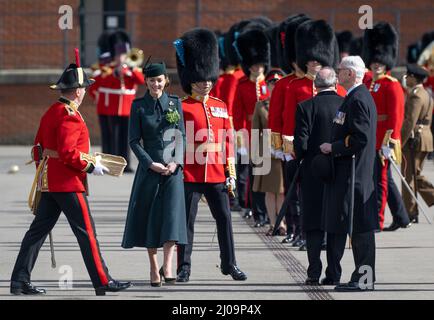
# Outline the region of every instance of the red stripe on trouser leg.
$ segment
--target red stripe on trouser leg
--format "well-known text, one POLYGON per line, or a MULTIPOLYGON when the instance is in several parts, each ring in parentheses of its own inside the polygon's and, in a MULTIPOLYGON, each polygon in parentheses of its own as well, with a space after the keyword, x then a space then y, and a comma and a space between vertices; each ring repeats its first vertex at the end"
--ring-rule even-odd
POLYGON ((379 192, 381 192, 381 204, 379 212, 379 217, 380 229, 382 230, 384 226, 384 215, 386 207, 387 201, 388 188, 387 179, 387 173, 388 163, 386 159, 385 161, 385 165, 381 167, 381 179, 379 182, 379 192))
POLYGON ((79 193, 76 193, 79 201, 80 207, 81 207, 86 230, 89 238, 91 249, 92 254, 94 261, 101 283, 103 286, 108 284, 108 279, 103 267, 100 257, 98 248, 94 232, 91 222, 89 213, 87 205, 85 200, 83 194, 79 193))

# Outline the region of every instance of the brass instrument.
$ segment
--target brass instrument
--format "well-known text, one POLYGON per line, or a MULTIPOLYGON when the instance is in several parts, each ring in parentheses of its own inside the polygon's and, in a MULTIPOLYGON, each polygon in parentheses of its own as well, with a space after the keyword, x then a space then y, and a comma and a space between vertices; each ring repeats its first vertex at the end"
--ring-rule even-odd
POLYGON ((144 60, 144 55, 143 50, 136 48, 132 48, 128 54, 125 63, 131 68, 136 68, 134 67, 140 68, 143 66, 144 60))

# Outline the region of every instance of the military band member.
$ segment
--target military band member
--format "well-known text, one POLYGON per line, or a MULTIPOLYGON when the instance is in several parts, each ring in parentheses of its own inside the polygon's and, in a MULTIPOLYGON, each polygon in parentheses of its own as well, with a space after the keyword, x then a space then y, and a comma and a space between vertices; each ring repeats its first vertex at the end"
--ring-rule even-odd
MULTIPOLYGON (((398 36, 396 31, 390 23, 380 22, 375 25, 373 29, 366 29, 364 36, 364 46, 363 48, 364 60, 371 69, 373 78, 368 88, 374 99, 377 111, 376 151, 377 190, 379 214, 380 230, 383 230, 384 224, 384 214, 387 202, 389 204, 390 210, 394 221, 403 227, 407 227, 410 222, 401 196, 393 180, 389 162, 384 155, 390 153, 390 149, 382 144, 387 130, 393 130, 391 138, 395 141, 397 160, 399 162, 400 147, 401 131, 404 115, 404 93, 399 81, 388 74, 396 63, 398 46, 398 36)), ((390 231, 388 227, 384 231, 390 231)))
POLYGON ((327 247, 328 267, 326 273, 327 277, 331 277, 329 285, 340 280, 341 274, 340 261, 345 250, 347 234, 350 233, 355 269, 349 282, 335 286, 336 291, 355 291, 374 290, 375 274, 375 235, 374 230, 378 228, 377 207, 374 178, 376 130, 376 122, 377 118, 374 101, 368 90, 362 83, 365 70, 365 64, 359 56, 348 56, 343 59, 338 68, 338 76, 339 82, 348 92, 333 121, 331 143, 323 143, 320 147, 322 153, 332 157, 327 160, 332 161, 332 168, 324 192, 324 207, 323 230, 327 232, 327 247), (353 175, 354 190, 350 187, 353 175), (352 161, 355 161, 355 168, 353 173, 352 161), (355 199, 351 210, 351 198, 355 199), (366 274, 366 281, 361 277, 366 274), (351 160, 354 154, 355 160, 351 160))
POLYGON ((217 233, 220 250, 221 272, 225 275, 231 275, 234 280, 246 280, 247 276, 236 266, 235 252, 228 192, 234 191, 236 179, 232 128, 226 106, 223 101, 209 96, 213 83, 217 80, 219 72, 218 65, 217 39, 213 33, 206 29, 192 29, 175 41, 176 55, 178 73, 183 90, 189 95, 182 102, 186 132, 187 149, 184 164, 184 182, 187 223, 187 235, 188 245, 178 245, 178 282, 188 282, 191 272, 191 259, 194 235, 194 225, 197 213, 199 199, 204 195, 217 225, 217 233))
POLYGON ((138 68, 130 68, 126 63, 127 54, 130 50, 130 40, 128 35, 122 31, 117 31, 109 35, 110 54, 113 61, 100 75, 95 78, 95 82, 90 89, 90 93, 97 103, 97 112, 99 116, 102 136, 102 144, 104 152, 122 156, 127 160, 128 164, 123 172, 132 172, 129 159, 128 128, 128 124, 132 102, 135 98, 138 86, 144 84, 144 77, 142 71, 138 68))
POLYGON ((129 282, 119 282, 111 278, 100 251, 93 220, 90 211, 87 198, 87 174, 102 175, 109 170, 100 163, 100 159, 89 154, 90 149, 89 134, 87 127, 78 109, 83 100, 87 87, 92 84, 94 80, 89 79, 78 64, 70 64, 64 71, 56 85, 50 87, 60 91, 62 96, 46 112, 41 119, 33 150, 33 159, 38 166, 35 182, 41 195, 36 211, 36 216, 22 242, 11 278, 11 293, 16 295, 23 294, 28 295, 45 294, 45 290, 33 286, 30 279, 38 254, 48 234, 56 224, 61 212, 65 214, 77 240, 88 272, 97 295, 105 295, 106 291, 121 291, 131 286, 129 282))
MULTIPOLYGON (((430 208, 434 204, 434 187, 421 173, 425 159, 428 153, 433 151, 433 137, 430 128, 432 122, 433 106, 433 100, 428 91, 424 89, 423 82, 428 75, 427 70, 415 64, 407 65, 406 81, 409 91, 405 106, 405 115, 401 133, 403 148, 403 155, 405 160, 402 164, 402 170, 408 183, 415 193, 415 183, 419 193, 430 208)), ((417 205, 404 186, 402 194, 407 211, 411 220, 416 219, 418 215, 417 205)))

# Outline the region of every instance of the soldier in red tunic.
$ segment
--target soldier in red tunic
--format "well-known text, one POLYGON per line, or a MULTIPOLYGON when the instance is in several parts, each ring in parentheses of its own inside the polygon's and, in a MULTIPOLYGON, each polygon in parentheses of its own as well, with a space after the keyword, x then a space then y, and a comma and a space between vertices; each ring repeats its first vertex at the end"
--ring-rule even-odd
MULTIPOLYGON (((376 148, 377 152, 376 157, 376 179, 380 229, 383 230, 384 224, 384 213, 387 202, 393 217, 393 224, 402 227, 407 227, 409 224, 409 219, 401 196, 398 189, 393 181, 388 156, 390 150, 388 145, 384 145, 384 138, 387 130, 393 130, 391 137, 395 142, 396 150, 395 148, 396 161, 400 164, 401 143, 401 129, 404 118, 404 106, 405 102, 403 89, 399 81, 388 74, 388 73, 394 66, 396 62, 398 49, 398 35, 393 26, 385 22, 380 22, 375 25, 373 29, 366 29, 364 36, 363 57, 366 63, 370 68, 372 72, 372 78, 371 83, 367 86, 373 97, 376 105, 377 113, 376 148)), ((394 231, 386 227, 384 231, 394 231)))
MULTIPOLYGON (((297 165, 293 161, 294 156, 293 147, 293 139, 295 127, 295 119, 296 109, 298 104, 315 96, 317 92, 314 84, 314 80, 317 73, 321 68, 327 66, 334 67, 339 61, 339 55, 337 41, 333 29, 323 20, 318 20, 314 21, 309 19, 297 26, 295 30, 296 58, 298 68, 305 74, 301 77, 295 77, 287 86, 284 93, 283 122, 281 131, 282 137, 283 154, 284 158, 287 162, 287 180, 292 181, 294 177, 295 169, 297 165)), ((292 240, 293 246, 299 246, 304 249, 304 241, 301 234, 300 223, 298 216, 299 214, 297 195, 294 194, 290 209, 291 219, 294 225, 294 237, 288 241, 292 240)), ((346 95, 345 89, 338 85, 337 93, 342 96, 346 95)))
POLYGON ((91 216, 87 199, 87 173, 102 175, 109 170, 100 163, 100 159, 89 154, 90 149, 89 134, 87 127, 78 109, 84 97, 87 87, 93 83, 79 66, 79 58, 76 64, 71 64, 66 68, 57 84, 51 88, 60 90, 62 95, 57 102, 50 107, 43 116, 35 140, 35 146, 32 151, 33 159, 39 167, 34 181, 41 196, 36 208, 36 216, 22 242, 11 278, 11 293, 17 295, 24 294, 29 295, 44 294, 46 290, 35 287, 31 283, 30 276, 39 252, 48 234, 56 223, 62 210, 66 216, 79 244, 84 261, 97 295, 105 295, 106 291, 119 291, 130 287, 130 282, 123 283, 113 280, 110 276, 100 251, 93 220, 91 216))
POLYGON ((176 51, 178 73, 183 90, 190 96, 183 99, 182 103, 186 132, 187 149, 184 164, 184 173, 188 245, 178 245, 178 255, 177 282, 188 282, 191 271, 191 256, 193 247, 194 231, 194 225, 200 198, 204 195, 217 225, 217 232, 220 250, 221 272, 225 275, 231 275, 234 280, 246 280, 247 276, 237 267, 236 262, 228 190, 231 194, 235 188, 235 165, 232 128, 225 102, 209 96, 213 84, 218 78, 218 63, 217 40, 214 33, 206 29, 195 29, 186 33, 174 42, 176 51))
POLYGON ((287 87, 295 78, 303 76, 303 72, 296 66, 295 47, 295 32, 298 26, 309 19, 308 17, 303 14, 292 16, 285 21, 286 26, 280 37, 283 44, 283 52, 282 56, 285 61, 282 61, 282 68, 287 64, 289 73, 276 83, 271 96, 269 110, 269 127, 271 130, 271 138, 272 154, 275 154, 277 158, 283 158, 282 145, 282 129, 284 120, 283 115, 285 100, 284 98, 287 87))
MULTIPOLYGON (((241 156, 241 165, 249 164, 248 157, 250 148, 251 132, 251 124, 255 107, 257 102, 267 100, 270 94, 265 79, 265 75, 269 69, 270 61, 270 46, 269 41, 265 32, 256 26, 250 25, 239 35, 236 42, 236 46, 241 58, 243 71, 247 75, 239 81, 234 102, 234 128, 237 132, 237 150, 241 156)), ((255 220, 255 227, 260 227, 264 225, 267 216, 267 212, 265 204, 265 193, 261 192, 255 192, 252 190, 253 184, 252 163, 248 166, 249 174, 249 191, 253 216, 255 220)), ((255 141, 251 143, 259 143, 255 141)))
POLYGON ((123 156, 128 162, 125 172, 133 172, 129 165, 128 129, 128 124, 132 102, 135 98, 138 86, 144 84, 144 77, 142 71, 138 68, 131 68, 125 63, 127 55, 130 49, 130 41, 128 35, 122 31, 117 31, 109 35, 108 41, 110 48, 110 54, 113 61, 110 65, 106 66, 101 74, 95 77, 95 82, 90 89, 90 94, 97 103, 97 112, 99 116, 102 136, 102 146, 103 152, 123 156))

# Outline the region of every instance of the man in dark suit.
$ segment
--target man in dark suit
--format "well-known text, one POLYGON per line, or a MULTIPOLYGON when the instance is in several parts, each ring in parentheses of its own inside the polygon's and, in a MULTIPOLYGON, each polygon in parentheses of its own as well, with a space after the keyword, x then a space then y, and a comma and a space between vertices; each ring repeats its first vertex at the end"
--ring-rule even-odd
POLYGON ((374 289, 375 275, 375 241, 374 230, 378 229, 377 205, 374 178, 375 168, 376 124, 377 120, 375 103, 367 88, 361 84, 366 70, 363 60, 358 56, 349 56, 342 59, 338 69, 339 82, 347 91, 347 95, 342 105, 339 109, 333 121, 331 143, 323 143, 320 147, 322 153, 331 155, 334 166, 334 175, 331 182, 326 185, 324 199, 324 217, 323 226, 327 234, 327 248, 334 264, 327 266, 330 270, 340 276, 341 271, 340 262, 343 255, 346 241, 346 235, 350 229, 349 221, 352 221, 352 229, 351 240, 355 266, 350 282, 336 286, 335 291, 362 291, 374 289), (350 205, 352 192, 354 196, 354 205, 352 210, 350 205), (354 155, 355 161, 355 172, 352 171, 352 159, 354 155), (353 175, 355 188, 350 188, 353 175), (353 220, 349 219, 353 214, 353 220))
POLYGON ((311 285, 319 284, 319 279, 321 275, 322 265, 320 257, 322 244, 324 239, 324 232, 321 228, 321 220, 323 207, 322 204, 324 185, 320 178, 315 176, 311 166, 313 158, 320 153, 319 147, 322 143, 330 141, 333 119, 337 111, 344 99, 336 93, 337 80, 335 71, 329 67, 325 67, 320 70, 315 79, 314 83, 318 93, 315 97, 298 104, 296 112, 296 123, 294 141, 294 147, 297 160, 303 160, 300 170, 301 184, 301 192, 302 228, 306 235, 306 242, 309 265, 307 272, 306 284, 311 285))

